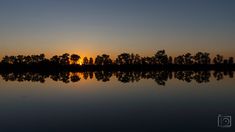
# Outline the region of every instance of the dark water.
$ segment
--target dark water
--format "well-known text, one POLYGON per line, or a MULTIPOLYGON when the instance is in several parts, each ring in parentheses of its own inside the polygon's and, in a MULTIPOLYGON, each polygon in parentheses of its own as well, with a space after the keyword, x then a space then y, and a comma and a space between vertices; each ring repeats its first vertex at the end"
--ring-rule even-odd
POLYGON ((86 131, 90 132, 97 131, 129 131, 140 131, 144 132, 155 131, 234 131, 234 124, 229 128, 222 128, 218 127, 217 117, 219 114, 228 115, 235 119, 235 80, 233 77, 233 72, 217 72, 213 71, 195 72, 170 72, 159 71, 155 72, 113 72, 69 73, 55 73, 51 74, 41 73, 2 73, 0 81, 0 132, 42 132, 63 131, 67 132, 74 131, 86 131))

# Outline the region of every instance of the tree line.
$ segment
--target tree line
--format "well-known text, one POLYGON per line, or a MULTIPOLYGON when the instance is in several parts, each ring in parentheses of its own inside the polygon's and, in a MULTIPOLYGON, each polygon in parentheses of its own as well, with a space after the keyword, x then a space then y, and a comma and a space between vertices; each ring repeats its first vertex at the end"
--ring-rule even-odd
POLYGON ((138 54, 128 53, 123 53, 118 55, 116 59, 112 60, 108 54, 97 55, 95 59, 86 57, 82 58, 77 54, 71 54, 65 53, 61 55, 55 55, 50 58, 49 59, 45 57, 45 54, 34 55, 30 55, 24 56, 26 55, 8 56, 4 56, 1 61, 0 64, 7 65, 32 65, 37 64, 56 65, 83 65, 81 66, 88 65, 102 65, 100 66, 109 65, 168 65, 170 64, 183 65, 204 64, 202 65, 213 64, 234 64, 234 58, 232 57, 225 58, 221 55, 217 54, 214 58, 210 58, 209 53, 205 52, 197 52, 194 56, 190 53, 183 54, 175 57, 169 56, 166 54, 165 50, 159 50, 152 56, 142 57, 138 54), (77 63, 82 60, 82 64, 77 63))

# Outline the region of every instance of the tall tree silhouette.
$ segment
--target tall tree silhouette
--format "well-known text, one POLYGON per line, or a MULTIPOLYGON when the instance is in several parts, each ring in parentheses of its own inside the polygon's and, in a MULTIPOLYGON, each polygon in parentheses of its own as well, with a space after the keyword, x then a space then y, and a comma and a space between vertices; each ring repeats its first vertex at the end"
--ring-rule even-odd
POLYGON ((168 57, 165 52, 165 50, 161 50, 157 51, 157 52, 154 57, 155 57, 155 60, 157 64, 167 64, 168 62, 168 57))
POLYGON ((84 57, 83 59, 83 63, 84 65, 88 65, 89 63, 89 61, 87 57, 84 57))
POLYGON ((39 55, 38 60, 41 64, 42 63, 48 60, 45 58, 45 53, 44 55, 43 53, 39 55))
POLYGON ((189 65, 194 63, 193 60, 193 55, 192 57, 191 53, 186 53, 184 56, 184 64, 188 64, 189 65))
POLYGON ((135 54, 134 57, 134 64, 141 64, 141 58, 139 54, 135 54))
POLYGON ((229 57, 228 62, 229 64, 233 64, 234 62, 234 58, 233 57, 229 57))
POLYGON ((130 56, 131 55, 127 53, 123 53, 119 55, 118 56, 116 60, 115 59, 116 64, 120 65, 124 65, 122 64, 126 65, 131 63, 130 56))
POLYGON ((182 55, 180 55, 174 58, 174 64, 176 64, 180 65, 184 64, 184 56, 182 55))
POLYGON ((80 56, 76 54, 72 54, 70 58, 70 59, 72 62, 72 64, 77 64, 77 63, 80 58, 80 56))
POLYGON ((228 63, 228 59, 224 59, 223 64, 227 65, 228 63))
POLYGON ((98 65, 108 65, 112 64, 112 60, 108 57, 110 56, 106 54, 101 55, 103 56, 98 55, 95 60, 95 64, 98 65))
POLYGON ((173 59, 170 55, 168 58, 168 64, 172 64, 173 63, 173 59))
POLYGON ((210 64, 210 62, 209 53, 204 52, 206 53, 199 52, 197 53, 196 53, 195 57, 194 55, 195 64, 210 64))
POLYGON ((93 58, 91 56, 89 59, 89 65, 93 65, 93 58))

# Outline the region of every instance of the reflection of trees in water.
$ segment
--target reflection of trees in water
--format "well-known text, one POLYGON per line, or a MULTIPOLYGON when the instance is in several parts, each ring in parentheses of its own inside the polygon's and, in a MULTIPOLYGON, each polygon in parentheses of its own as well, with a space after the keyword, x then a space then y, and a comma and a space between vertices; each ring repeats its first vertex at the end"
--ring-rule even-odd
POLYGON ((83 77, 86 81, 88 79, 89 75, 89 73, 87 72, 83 72, 83 77))
POLYGON ((67 72, 62 72, 58 73, 52 73, 50 76, 51 79, 55 81, 61 81, 65 83, 69 83, 70 82, 69 79, 69 73, 67 72))
POLYGON ((76 82, 80 81, 81 78, 79 76, 76 72, 72 72, 70 78, 71 82, 76 82))
POLYGON ((141 72, 129 72, 131 71, 127 72, 119 71, 115 73, 115 75, 119 82, 120 81, 124 83, 132 82, 136 82, 134 81, 138 82, 141 78, 141 72))
POLYGON ((170 72, 166 71, 159 71, 161 72, 157 72, 154 76, 154 79, 157 84, 161 85, 165 85, 165 83, 168 79, 168 73, 170 72))
POLYGON ((1 75, 3 79, 3 80, 8 81, 16 81, 21 82, 26 81, 39 82, 43 83, 45 82, 45 78, 49 77, 49 75, 48 74, 34 73, 26 72, 28 73, 1 73, 1 75))
POLYGON ((196 72, 194 76, 195 81, 199 83, 209 82, 209 79, 211 75, 209 71, 198 71, 200 72, 196 72))
POLYGON ((177 71, 175 72, 174 73, 174 77, 180 80, 186 81, 187 82, 191 82, 193 80, 193 76, 194 72, 192 71, 177 71))
POLYGON ((227 75, 231 78, 233 78, 233 76, 234 72, 232 71, 214 71, 213 73, 214 79, 215 77, 217 81, 218 79, 218 81, 223 79, 225 75, 226 77, 227 75))
POLYGON ((177 80, 182 80, 186 82, 192 82, 190 81, 194 80, 198 83, 209 82, 209 78, 211 77, 210 71, 176 71, 174 74, 175 78, 179 79, 177 80))
POLYGON ((112 76, 116 76, 117 80, 124 83, 137 82, 142 79, 151 79, 155 81, 158 85, 166 85, 166 81, 169 79, 175 78, 189 83, 193 81, 195 81, 198 83, 206 83, 210 81, 211 75, 217 80, 221 80, 226 76, 233 78, 234 71, 211 71, 213 72, 207 71, 173 71, 175 72, 167 71, 118 71, 114 72, 108 71, 96 71, 94 72, 88 71, 86 72, 64 72, 42 73, 36 73, 32 72, 18 73, 7 73, 5 72, 0 74, 5 81, 17 81, 21 82, 26 81, 39 82, 44 83, 46 78, 50 78, 55 81, 60 81, 65 83, 74 82, 79 82, 82 78, 86 80, 89 79, 93 79, 94 74, 97 81, 108 82, 112 76))
POLYGON ((97 81, 101 81, 105 82, 109 81, 112 75, 112 72, 110 71, 95 71, 95 76, 97 80, 97 81))

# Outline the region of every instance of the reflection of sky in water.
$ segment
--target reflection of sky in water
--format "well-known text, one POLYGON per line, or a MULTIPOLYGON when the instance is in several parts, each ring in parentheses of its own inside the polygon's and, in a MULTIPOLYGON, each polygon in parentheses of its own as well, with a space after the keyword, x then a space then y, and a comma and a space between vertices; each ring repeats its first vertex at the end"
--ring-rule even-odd
POLYGON ((217 115, 221 113, 226 114, 234 115, 235 108, 234 103, 235 99, 234 78, 224 78, 223 80, 217 81, 212 77, 208 83, 197 84, 195 81, 188 83, 174 79, 166 81, 166 86, 157 85, 153 80, 142 79, 138 82, 132 83, 120 83, 114 76, 107 82, 96 81, 96 78, 86 80, 82 79, 76 83, 70 83, 66 84, 61 82, 57 82, 47 79, 45 83, 19 82, 15 81, 11 82, 0 81, 0 103, 1 107, 0 112, 0 128, 3 130, 24 130, 26 127, 30 131, 37 129, 38 131, 55 130, 100 130, 107 131, 115 129, 120 130, 146 131, 149 130, 182 130, 185 128, 193 128, 197 130, 217 130, 217 115))

